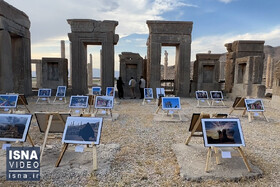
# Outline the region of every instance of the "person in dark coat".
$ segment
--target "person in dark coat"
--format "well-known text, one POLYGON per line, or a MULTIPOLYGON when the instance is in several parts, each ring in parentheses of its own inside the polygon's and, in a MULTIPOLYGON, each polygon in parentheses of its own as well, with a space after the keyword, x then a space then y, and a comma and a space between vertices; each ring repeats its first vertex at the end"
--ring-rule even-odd
POLYGON ((124 84, 121 77, 119 77, 119 79, 117 81, 117 87, 118 91, 119 99, 123 99, 124 98, 123 94, 124 96, 123 86, 124 84))

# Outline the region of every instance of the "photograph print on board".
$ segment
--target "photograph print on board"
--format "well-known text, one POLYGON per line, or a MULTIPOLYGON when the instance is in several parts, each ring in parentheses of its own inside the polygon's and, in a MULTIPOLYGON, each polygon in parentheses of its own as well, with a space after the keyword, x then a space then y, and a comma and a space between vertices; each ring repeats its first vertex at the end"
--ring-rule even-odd
POLYGON ((16 108, 18 99, 18 95, 0 95, 0 108, 16 108))
POLYGON ((261 99, 245 99, 245 103, 246 105, 247 111, 257 112, 260 111, 264 111, 264 108, 263 103, 261 99))
POLYGON ((245 144, 241 127, 240 120, 236 118, 237 119, 231 118, 233 119, 227 118, 211 118, 209 119, 201 119, 203 133, 204 143, 206 147, 214 146, 219 147, 234 147, 245 146, 245 144))
POLYGON ((144 88, 144 98, 147 99, 153 99, 153 89, 151 88, 144 88))
POLYGON ((211 99, 216 100, 223 100, 223 93, 220 91, 210 91, 210 95, 211 99))
POLYGON ((196 93, 196 99, 201 100, 203 100, 208 99, 208 95, 207 91, 198 91, 194 92, 196 93))
POLYGON ((106 90, 106 96, 113 96, 114 98, 115 94, 115 91, 114 87, 107 87, 106 90))
POLYGON ((158 99, 161 97, 165 97, 165 89, 163 88, 156 88, 156 92, 157 98, 158 99))
POLYGON ((57 88, 56 97, 65 97, 66 93, 66 86, 58 86, 57 88))
POLYGON ((5 141, 9 142, 10 141, 17 141, 24 142, 26 141, 26 137, 28 132, 32 116, 31 114, 24 114, 26 115, 18 114, 0 114, 0 141, 5 141))
POLYGON ((62 142, 66 143, 81 144, 90 144, 94 143, 95 145, 99 144, 101 134, 102 126, 102 118, 86 117, 68 117, 66 123, 62 139, 62 142))
POLYGON ((51 89, 47 89, 43 88, 44 89, 39 89, 38 93, 38 97, 51 97, 51 89))
POLYGON ((71 96, 70 101, 69 107, 72 108, 87 108, 88 106, 88 96, 71 96))
POLYGON ((101 95, 101 87, 92 87, 92 95, 101 95))
POLYGON ((178 97, 162 97, 162 109, 165 110, 177 110, 181 109, 180 100, 180 98, 178 97))
POLYGON ((112 109, 113 107, 114 101, 114 97, 110 96, 97 96, 95 100, 95 108, 112 109))

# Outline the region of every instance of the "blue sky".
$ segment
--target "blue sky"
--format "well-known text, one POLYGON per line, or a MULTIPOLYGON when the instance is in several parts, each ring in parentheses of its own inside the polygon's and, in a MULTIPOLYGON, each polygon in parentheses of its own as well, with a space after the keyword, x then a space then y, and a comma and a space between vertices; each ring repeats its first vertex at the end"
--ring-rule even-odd
MULTIPOLYGON (((65 40, 66 44, 66 57, 69 58, 69 43, 67 34, 71 31, 66 19, 74 19, 115 20, 119 22, 115 33, 120 35, 120 39, 118 43, 115 47, 115 69, 118 70, 119 63, 119 59, 118 55, 122 52, 133 52, 138 53, 144 58, 147 52, 146 43, 148 36, 148 28, 145 20, 189 21, 193 21, 192 42, 192 55, 191 60, 195 60, 195 53, 205 53, 210 50, 214 53, 222 53, 226 52, 224 45, 225 43, 243 39, 248 40, 265 40, 265 45, 280 46, 280 22, 279 18, 280 0, 106 0, 102 1, 98 0, 50 0, 46 1, 34 0, 5 0, 10 4, 26 13, 31 21, 31 25, 32 59, 38 59, 45 57, 60 57, 60 40, 65 40)), ((99 56, 100 46, 89 46, 88 53, 93 53, 94 67, 99 68, 99 56)), ((169 65, 174 64, 175 55, 174 57, 175 48, 171 47, 163 47, 161 51, 167 50, 169 54, 169 65)))

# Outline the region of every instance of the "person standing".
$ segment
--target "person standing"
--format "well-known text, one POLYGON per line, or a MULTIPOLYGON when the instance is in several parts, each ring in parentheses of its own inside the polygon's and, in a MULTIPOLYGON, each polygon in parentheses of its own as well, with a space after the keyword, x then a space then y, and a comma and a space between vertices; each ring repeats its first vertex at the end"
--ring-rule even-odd
POLYGON ((118 81, 117 79, 117 86, 119 99, 124 99, 123 84, 124 86, 123 80, 122 82, 122 77, 119 77, 118 81))
POLYGON ((129 86, 131 91, 132 96, 131 99, 135 99, 136 98, 135 95, 135 88, 136 82, 132 76, 129 82, 129 86))
POLYGON ((144 97, 144 90, 146 83, 145 79, 144 79, 142 75, 139 82, 139 87, 141 96, 140 99, 143 99, 144 97))

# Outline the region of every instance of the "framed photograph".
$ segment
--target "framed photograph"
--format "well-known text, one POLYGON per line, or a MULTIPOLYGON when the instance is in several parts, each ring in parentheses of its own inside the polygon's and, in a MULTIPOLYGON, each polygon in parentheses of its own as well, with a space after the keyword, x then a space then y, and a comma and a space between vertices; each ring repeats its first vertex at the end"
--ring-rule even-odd
POLYGON ((101 95, 101 87, 92 87, 92 95, 101 95))
POLYGON ((153 89, 151 88, 144 88, 144 98, 147 99, 153 99, 153 89))
POLYGON ((79 144, 90 144, 94 143, 94 144, 98 145, 100 141, 101 132, 102 128, 102 118, 88 117, 68 117, 66 123, 62 139, 62 142, 66 143, 79 144))
POLYGON ((223 100, 223 95, 222 91, 210 91, 210 93, 211 99, 216 100, 223 100))
POLYGON ((70 101, 69 107, 72 108, 87 108, 88 106, 88 96, 71 96, 70 101))
POLYGON ((164 88, 156 88, 156 91, 157 99, 159 99, 159 97, 165 97, 165 92, 164 88))
POLYGON ((189 129, 190 133, 192 131, 194 127, 198 120, 199 120, 199 124, 195 132, 202 132, 202 128, 201 121, 200 122, 199 118, 201 114, 201 118, 210 118, 210 116, 211 115, 207 114, 193 113, 189 129))
POLYGON ((244 97, 236 97, 232 107, 235 108, 233 107, 238 107, 245 108, 246 107, 245 102, 245 101, 244 97))
POLYGON ((0 95, 0 108, 16 108, 18 100, 18 95, 0 95))
POLYGON ((264 111, 264 108, 263 103, 261 99, 245 99, 245 103, 246 105, 247 111, 257 112, 262 111, 264 111))
POLYGON ((162 109, 165 110, 177 110, 181 109, 180 101, 180 97, 162 97, 162 109))
POLYGON ((245 144, 241 127, 240 121, 241 120, 232 118, 233 119, 227 118, 212 118, 208 119, 201 119, 203 134, 204 141, 205 147, 215 146, 216 147, 234 147, 245 146, 245 144))
POLYGON ((39 89, 38 93, 38 97, 51 97, 51 89, 39 89))
POLYGON ((110 96, 114 97, 115 95, 115 88, 113 87, 107 87, 106 90, 106 96, 110 96))
MULTIPOLYGON (((53 116, 53 120, 52 118, 51 126, 49 130, 49 133, 63 133, 64 131, 66 119, 70 116, 72 115, 69 113, 58 113, 54 115, 53 116), (60 120, 63 119, 64 123, 60 120)), ((45 132, 47 128, 48 122, 49 113, 47 112, 35 112, 35 115, 40 132, 45 132)))
POLYGON ((204 100, 208 99, 208 95, 207 91, 198 91, 194 92, 196 93, 196 99, 200 100, 204 100))
POLYGON ((114 97, 110 96, 97 96, 95 100, 95 108, 113 109, 111 108, 113 108, 114 101, 114 97))
POLYGON ((31 114, 24 114, 26 115, 18 114, 0 114, 0 141, 8 141, 6 142, 12 141, 16 141, 25 142, 26 140, 27 134, 29 129, 32 116, 31 114))
POLYGON ((58 86, 57 88, 56 97, 65 97, 66 93, 66 86, 58 86))

